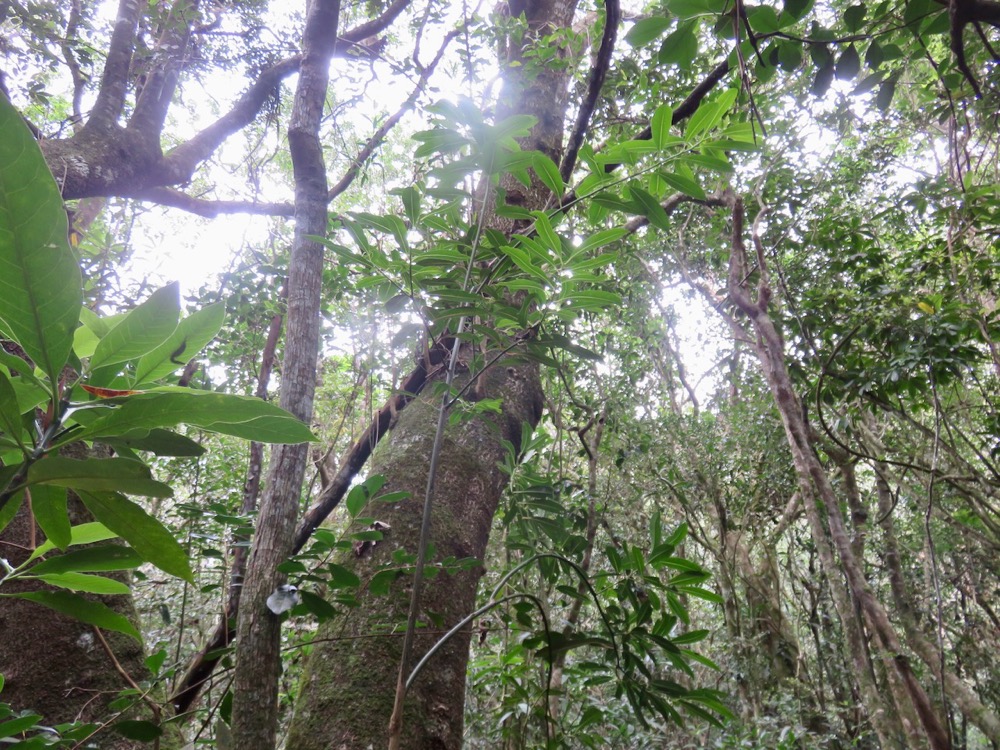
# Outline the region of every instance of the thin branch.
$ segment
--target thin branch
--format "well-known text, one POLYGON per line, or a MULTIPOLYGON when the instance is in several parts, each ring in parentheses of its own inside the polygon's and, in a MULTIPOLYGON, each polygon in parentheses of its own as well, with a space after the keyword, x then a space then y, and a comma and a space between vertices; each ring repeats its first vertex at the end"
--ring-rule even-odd
POLYGON ((184 64, 197 5, 187 0, 175 0, 164 22, 164 31, 157 41, 151 56, 150 65, 141 88, 137 87, 136 93, 137 103, 128 124, 129 129, 159 143, 159 138, 184 64))
POLYGON ((158 187, 139 191, 123 196, 139 200, 148 201, 164 206, 181 209, 206 218, 215 218, 224 214, 244 213, 253 215, 276 216, 291 218, 294 214, 294 207, 292 203, 266 203, 254 201, 222 200, 215 201, 198 198, 170 188, 158 187))
POLYGON ((449 44, 462 32, 457 28, 446 35, 435 57, 429 65, 423 69, 413 90, 404 103, 375 131, 355 158, 346 172, 336 185, 331 188, 328 194, 328 200, 331 201, 344 192, 355 180, 362 166, 382 143, 388 133, 414 105, 419 95, 423 92, 427 82, 442 58, 449 44))
POLYGON ((587 94, 579 109, 577 117, 560 169, 560 174, 564 182, 568 182, 575 166, 577 157, 610 66, 621 16, 619 0, 605 0, 605 25, 599 50, 590 72, 587 94))

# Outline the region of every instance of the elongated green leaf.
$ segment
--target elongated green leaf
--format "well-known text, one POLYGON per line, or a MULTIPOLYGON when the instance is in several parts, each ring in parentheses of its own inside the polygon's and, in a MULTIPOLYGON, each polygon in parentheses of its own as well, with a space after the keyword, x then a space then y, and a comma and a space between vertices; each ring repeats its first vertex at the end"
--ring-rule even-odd
POLYGON ((153 428, 167 428, 183 423, 211 431, 262 442, 281 443, 297 443, 315 441, 314 437, 306 425, 279 407, 256 398, 188 389, 153 391, 128 397, 120 407, 91 423, 82 430, 71 434, 68 439, 75 440, 108 437, 131 439, 147 437, 153 428))
POLYGON ((57 456, 50 456, 30 466, 28 474, 28 484, 43 484, 96 491, 108 490, 155 497, 168 497, 172 495, 170 487, 153 479, 149 467, 139 461, 123 458, 98 459, 94 458, 81 460, 57 456))
POLYGON ((663 148, 669 140, 672 124, 673 110, 669 105, 663 104, 658 107, 651 118, 651 130, 653 143, 659 148, 663 148))
POLYGON ((686 137, 690 139, 715 127, 731 109, 739 92, 732 88, 723 92, 712 101, 702 103, 688 122, 685 132, 686 137))
POLYGON ((167 573, 189 581, 193 580, 187 555, 174 537, 161 523, 132 501, 117 493, 111 492, 81 492, 79 496, 90 512, 110 529, 116 532, 144 559, 167 573))
POLYGON ((219 302, 207 306, 182 319, 168 339, 155 349, 142 357, 136 367, 134 385, 154 382, 181 367, 194 357, 209 343, 215 338, 224 323, 225 315, 225 303, 219 302))
POLYGON ((52 541, 58 548, 65 549, 69 546, 71 539, 71 528, 70 521, 67 511, 67 488, 43 484, 36 484, 30 488, 31 504, 33 514, 36 521, 48 540, 52 541))
POLYGON ((643 213, 652 225, 657 228, 668 231, 671 227, 669 219, 666 212, 657 200, 650 194, 637 186, 630 186, 629 190, 632 196, 642 208, 643 213))
POLYGON ((20 441, 22 429, 19 405, 11 380, 5 372, 0 369, 0 429, 15 439, 20 441))
POLYGON ((77 260, 68 243, 68 221, 59 190, 47 167, 38 145, 19 114, 5 96, 0 96, 0 249, 0 317, 1 325, 54 384, 69 356, 82 302, 82 279, 77 260))
POLYGON ((72 572, 54 573, 24 576, 24 578, 34 578, 42 581, 50 585, 74 591, 107 595, 116 595, 127 594, 131 591, 128 586, 120 581, 101 576, 88 575, 83 573, 72 572))
MULTIPOLYGON (((71 527, 71 535, 70 546, 99 542, 118 537, 115 533, 99 522, 90 522, 71 527)), ((33 560, 55 549, 55 545, 49 540, 37 547, 28 560, 33 560)))
POLYGON ((205 448, 190 438, 164 429, 157 428, 152 430, 145 436, 123 439, 106 438, 105 440, 111 447, 148 451, 158 456, 189 457, 199 456, 205 454, 205 448))
POLYGON ((674 188, 690 196, 700 200, 705 200, 705 192, 693 177, 675 172, 662 172, 660 174, 661 178, 674 188))
POLYGON ((609 307, 616 307, 621 305, 621 297, 615 293, 596 290, 586 290, 572 293, 567 298, 571 308, 575 308, 599 311, 609 307))
POLYGON ((542 153, 537 151, 532 153, 532 166, 541 181, 557 196, 561 196, 564 191, 565 186, 557 166, 549 157, 542 153))
POLYGON ((53 556, 38 563, 29 570, 31 575, 55 573, 80 572, 96 572, 131 569, 139 566, 144 560, 132 549, 119 543, 100 545, 53 556))
POLYGON ((179 296, 179 284, 174 282, 156 291, 146 300, 131 311, 101 339, 89 364, 92 370, 138 358, 154 350, 166 341, 175 332, 180 311, 179 296))
POLYGON ((42 716, 35 714, 29 714, 1 723, 0 724, 0 738, 8 738, 21 734, 35 726, 38 722, 42 720, 42 716))
MULTIPOLYGON (((19 509, 23 501, 24 495, 24 491, 19 491, 8 499, 0 508, 0 531, 3 531, 14 517, 19 509)), ((20 468, 16 465, 0 468, 0 490, 7 490, 6 486, 13 474, 20 468)))
POLYGON ((549 218, 545 212, 539 211, 532 211, 535 218, 535 226, 538 236, 548 249, 550 249, 557 257, 561 255, 562 245, 561 241, 558 235, 555 231, 549 218))
POLYGON ((620 227, 596 232, 585 239, 578 248, 578 252, 585 252, 614 242, 628 234, 626 229, 620 227))
POLYGON ((32 601, 86 623, 98 626, 104 629, 124 633, 141 642, 141 636, 132 623, 125 617, 115 612, 102 603, 91 601, 78 595, 63 591, 39 591, 13 594, 0 594, 0 596, 8 596, 32 601))

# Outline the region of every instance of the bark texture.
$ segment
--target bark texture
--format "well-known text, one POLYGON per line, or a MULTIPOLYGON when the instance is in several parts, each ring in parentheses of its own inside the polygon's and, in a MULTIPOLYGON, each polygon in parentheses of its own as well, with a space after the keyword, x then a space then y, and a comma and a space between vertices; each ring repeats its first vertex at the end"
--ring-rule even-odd
MULTIPOLYGON (((324 236, 327 228, 327 179, 319 132, 329 81, 329 65, 335 44, 340 5, 339 0, 314 0, 308 7, 303 42, 304 51, 288 134, 295 181, 296 225, 287 286, 288 324, 283 362, 280 406, 306 422, 311 419, 315 392, 324 247, 312 236, 324 236)), ((244 750, 269 750, 274 747, 277 727, 278 685, 281 670, 280 647, 280 618, 266 607, 266 599, 283 578, 276 568, 291 554, 309 445, 278 445, 273 453, 266 490, 262 500, 239 611, 237 632, 239 645, 234 682, 233 731, 235 745, 244 750)))
MULTIPOLYGON (((361 605, 344 618, 321 625, 307 666, 287 743, 297 749, 382 747, 386 745, 412 577, 400 574, 386 596, 374 597, 367 589, 361 596, 361 605)), ((541 415, 542 395, 537 366, 500 361, 485 374, 485 387, 475 387, 478 397, 502 398, 503 414, 473 419, 448 428, 438 472, 431 537, 437 561, 447 557, 483 559, 495 510, 508 478, 496 465, 505 457, 504 440, 519 448, 523 424, 536 425, 541 415)), ((362 555, 339 561, 352 568, 366 584, 382 566, 393 564, 394 551, 416 552, 423 500, 440 399, 428 388, 426 394, 406 408, 387 442, 376 454, 372 471, 387 476, 385 491, 409 491, 412 497, 392 507, 378 510, 378 519, 392 527, 386 539, 362 555)), ((524 53, 539 39, 570 25, 576 4, 571 0, 537 0, 509 5, 512 16, 524 12, 528 25, 525 44, 506 51, 506 78, 497 109, 497 121, 513 114, 533 114, 539 121, 522 148, 541 150, 558 163, 562 148, 567 92, 567 71, 551 65, 537 66, 524 53)), ((403 748, 461 748, 462 741, 465 678, 470 636, 466 632, 450 641, 421 674, 409 692, 403 714, 403 748)), ((477 568, 452 574, 442 573, 425 584, 421 610, 422 629, 413 649, 417 659, 449 628, 474 608, 477 583, 483 571, 477 568)), ((506 186, 508 202, 534 209, 556 200, 539 182, 527 188, 513 181, 506 186)), ((492 222, 499 229, 510 231, 513 226, 492 222)))

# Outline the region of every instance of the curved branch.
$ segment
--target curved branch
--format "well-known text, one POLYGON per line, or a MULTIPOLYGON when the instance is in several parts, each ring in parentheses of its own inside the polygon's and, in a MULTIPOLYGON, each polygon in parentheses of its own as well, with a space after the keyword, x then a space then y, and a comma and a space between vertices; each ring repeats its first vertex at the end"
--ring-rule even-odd
POLYGON ((341 47, 344 42, 348 43, 347 47, 352 47, 356 44, 368 38, 376 35, 388 28, 403 11, 411 4, 412 0, 394 0, 379 17, 346 31, 339 37, 334 54, 342 53, 341 47))
POLYGON ((266 101, 274 92, 282 80, 298 71, 302 58, 295 56, 281 61, 262 72, 251 86, 237 101, 227 113, 187 141, 172 149, 161 161, 163 176, 168 183, 175 184, 189 180, 200 163, 209 158, 227 138, 253 121, 266 101))
POLYGON ((609 69, 617 35, 617 28, 621 19, 620 0, 605 0, 605 25, 600 47, 591 69, 586 98, 580 106, 575 124, 560 169, 560 174, 564 182, 569 180, 575 165, 583 140, 609 69))

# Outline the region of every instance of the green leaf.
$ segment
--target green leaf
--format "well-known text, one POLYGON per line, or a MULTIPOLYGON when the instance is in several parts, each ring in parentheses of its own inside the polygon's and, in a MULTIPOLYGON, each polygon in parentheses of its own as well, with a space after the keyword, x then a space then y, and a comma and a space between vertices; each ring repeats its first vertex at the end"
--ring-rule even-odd
POLYGON ((859 55, 854 45, 852 44, 845 49, 836 65, 835 73, 837 78, 843 80, 849 80, 854 78, 860 70, 861 63, 859 55))
POLYGON ((122 544, 105 544, 50 557, 39 562, 29 570, 29 574, 36 575, 42 573, 95 572, 132 569, 142 564, 143 560, 134 550, 122 544))
POLYGON ((532 167, 544 185, 556 196, 562 196, 565 189, 564 183, 560 174, 557 166, 549 157, 542 153, 537 151, 532 153, 532 167))
POLYGON ((571 293, 565 298, 568 303, 570 308, 577 309, 599 311, 609 308, 619 307, 621 304, 621 297, 616 293, 593 290, 587 290, 571 293))
POLYGON ((732 106, 738 93, 736 89, 729 89, 713 101, 703 102, 691 117, 685 129, 685 135, 689 140, 702 133, 710 130, 720 123, 732 106))
POLYGON ((102 338, 90 360, 90 367, 92 371, 102 367, 136 359, 154 350, 166 341, 176 329, 180 308, 178 283, 174 282, 152 293, 149 298, 132 310, 102 338))
POLYGON ((300 590, 299 594, 301 598, 301 605, 312 614, 320 621, 325 621, 335 617, 337 613, 335 608, 324 598, 310 591, 300 590))
POLYGON ((116 595, 127 594, 131 591, 128 586, 120 581, 101 576, 96 576, 73 572, 53 573, 37 575, 32 574, 23 577, 38 579, 50 585, 74 591, 107 595, 116 595))
POLYGON ((0 196, 0 324, 55 385, 69 356, 82 304, 82 279, 77 260, 68 242, 68 222, 59 189, 50 173, 37 143, 20 115, 4 95, 0 98, 0 196))
POLYGON ((163 735, 163 731, 161 727, 151 721, 141 720, 122 720, 112 725, 112 729, 126 738, 142 742, 152 742, 163 735))
POLYGON ((677 28, 664 40, 658 54, 658 61, 663 65, 676 64, 684 68, 690 67, 698 55, 698 43, 697 30, 700 22, 696 19, 692 19, 680 23, 677 28))
POLYGON ((125 617, 115 612, 102 603, 91 601, 78 595, 63 591, 38 591, 0 595, 32 601, 91 625, 95 625, 104 629, 126 634, 141 642, 141 636, 132 623, 125 617))
POLYGON ((626 229, 620 227, 596 232, 587 237, 579 246, 574 256, 581 254, 617 241, 629 233, 626 229))
MULTIPOLYGON (((14 518, 24 501, 24 491, 22 490, 6 501, 0 509, 0 531, 3 531, 14 518)), ((0 471, 0 489, 11 480, 4 475, 7 474, 14 475, 20 467, 16 466, 5 466, 0 471)))
POLYGON ((641 47, 646 45, 661 35, 672 23, 672 19, 668 17, 657 16, 641 19, 635 23, 626 35, 625 40, 634 47, 641 47))
POLYGON ((706 197, 704 191, 693 177, 681 174, 677 172, 661 172, 660 175, 664 180, 674 188, 685 194, 703 201, 706 197))
POLYGON ((374 596, 381 596, 388 593, 392 584, 401 573, 401 571, 394 569, 388 569, 377 572, 370 580, 368 584, 368 591, 374 596))
POLYGON ((629 191, 632 196, 642 208, 642 212, 653 226, 659 229, 669 231, 671 227, 668 215, 658 201, 650 194, 641 188, 630 184, 629 191))
MULTIPOLYGON (((71 535, 70 546, 93 543, 115 538, 118 535, 99 522, 90 522, 71 527, 71 535)), ((27 561, 33 560, 55 549, 55 545, 48 540, 36 548, 27 561)))
POLYGON ((670 132, 672 126, 673 110, 668 104, 662 104, 655 110, 650 122, 651 134, 652 142, 659 148, 664 148, 667 144, 671 137, 670 132))
POLYGON ((29 714, 1 723, 0 724, 0 738, 9 738, 23 733, 35 726, 43 718, 39 715, 30 713, 29 714))
POLYGON ((794 40, 783 40, 778 46, 778 56, 780 66, 786 71, 790 72, 798 69, 802 62, 803 56, 802 47, 802 43, 794 40))
POLYGON ((892 77, 880 85, 876 98, 876 106, 884 113, 887 111, 891 103, 895 93, 896 83, 895 77, 892 77))
POLYGON ((857 4, 849 7, 844 13, 844 22, 848 31, 853 32, 857 31, 861 26, 868 10, 864 4, 857 4))
POLYGON ((67 511, 67 491, 65 487, 50 486, 43 484, 35 484, 30 490, 32 512, 36 521, 48 540, 52 541, 55 546, 61 549, 65 549, 69 546, 71 539, 71 528, 70 521, 67 511))
POLYGON ((167 573, 188 581, 194 581, 188 558, 183 548, 174 537, 160 522, 136 504, 116 492, 79 492, 80 497, 86 507, 97 519, 127 542, 142 558, 167 573))
POLYGON ((172 427, 182 423, 202 428, 206 430, 262 442, 281 443, 302 443, 316 440, 305 424, 280 408, 257 398, 189 389, 164 389, 127 397, 121 405, 68 437, 72 440, 111 437, 129 439, 148 436, 154 428, 172 427))
POLYGON ((345 502, 349 512, 352 517, 356 517, 361 510, 366 506, 368 502, 381 488, 386 483, 385 475, 377 474, 367 478, 364 482, 357 485, 351 489, 345 502))
POLYGON ((330 576, 328 585, 334 589, 355 589, 360 587, 361 581, 357 575, 344 566, 335 563, 331 563, 327 565, 330 576))
POLYGON ((225 315, 225 303, 219 302, 204 307, 181 320, 174 331, 167 340, 139 360, 133 382, 134 386, 156 381, 183 366, 215 338, 224 323, 225 315))
POLYGON ((542 211, 532 211, 535 221, 535 228, 539 238, 543 242, 547 249, 552 251, 555 256, 560 256, 562 251, 562 242, 558 235, 555 231, 547 214, 542 211))
POLYGON ((58 456, 49 456, 32 465, 28 472, 28 484, 45 484, 76 489, 117 491, 154 497, 168 497, 172 495, 171 487, 152 479, 150 468, 140 461, 122 458, 98 459, 94 458, 81 460, 58 456))
POLYGON ((201 456, 206 452, 205 448, 190 438, 164 429, 156 428, 151 430, 145 436, 135 436, 128 438, 105 438, 104 442, 113 447, 135 450, 149 451, 158 456, 185 457, 194 457, 201 456))

